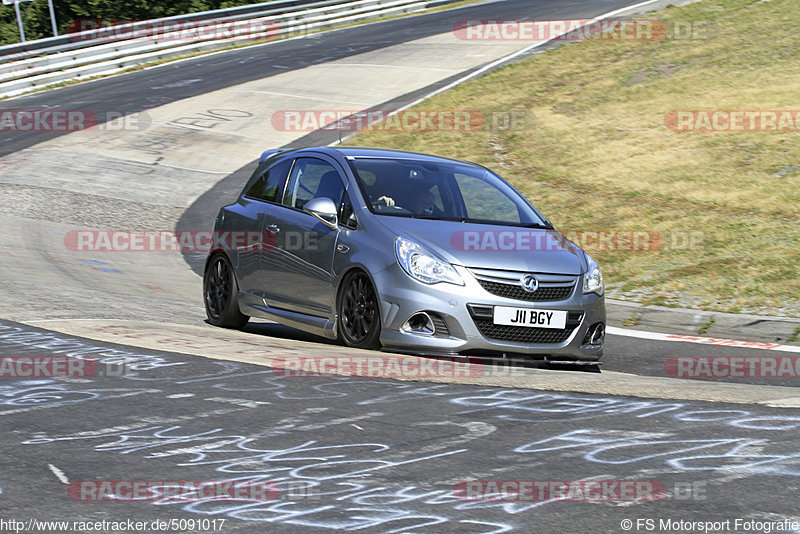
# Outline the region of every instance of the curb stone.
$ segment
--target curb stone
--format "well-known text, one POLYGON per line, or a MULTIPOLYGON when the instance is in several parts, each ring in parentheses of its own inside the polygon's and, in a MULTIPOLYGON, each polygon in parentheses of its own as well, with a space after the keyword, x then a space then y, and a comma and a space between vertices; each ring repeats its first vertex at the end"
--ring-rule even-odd
POLYGON ((657 332, 685 334, 766 342, 800 346, 800 340, 788 341, 794 337, 800 337, 796 332, 800 327, 800 319, 780 316, 765 316, 707 311, 657 306, 647 306, 637 303, 606 299, 606 305, 608 324, 612 326, 657 332))

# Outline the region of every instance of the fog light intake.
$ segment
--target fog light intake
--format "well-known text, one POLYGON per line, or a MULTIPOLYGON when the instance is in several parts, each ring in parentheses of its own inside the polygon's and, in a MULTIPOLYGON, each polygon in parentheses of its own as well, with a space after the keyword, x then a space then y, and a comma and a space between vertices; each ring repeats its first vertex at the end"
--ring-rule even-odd
POLYGON ((602 323, 595 323, 588 329, 584 340, 583 344, 596 345, 602 345, 604 341, 605 329, 605 325, 602 323))
POLYGON ((435 326, 430 316, 424 312, 418 312, 407 319, 400 329, 405 332, 431 336, 435 334, 436 330, 435 326))

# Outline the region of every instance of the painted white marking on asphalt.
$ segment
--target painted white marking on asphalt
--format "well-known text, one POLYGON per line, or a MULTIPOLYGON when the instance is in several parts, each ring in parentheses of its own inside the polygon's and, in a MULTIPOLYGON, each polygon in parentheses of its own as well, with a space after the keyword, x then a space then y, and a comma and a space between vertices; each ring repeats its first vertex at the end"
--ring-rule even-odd
POLYGON ((668 341, 683 342, 740 348, 745 348, 800 353, 800 347, 774 343, 737 340, 678 334, 671 334, 627 329, 616 327, 606 327, 607 334, 659 341, 668 341))
MULTIPOLYGON (((363 67, 369 67, 388 68, 393 70, 402 69, 449 72, 457 72, 459 69, 445 68, 425 67, 413 66, 391 65, 364 63, 347 63, 333 62, 332 65, 340 66, 363 67)), ((483 55, 474 55, 469 57, 483 57, 483 55)))
MULTIPOLYGON (((144 161, 140 161, 127 158, 119 158, 125 161, 136 163, 142 163, 147 165, 156 166, 175 169, 208 174, 223 175, 227 175, 235 171, 236 169, 221 171, 214 171, 196 168, 194 168, 158 162, 154 164, 144 161)), ((245 136, 237 136, 241 138, 245 136)), ((195 130, 196 131, 202 131, 200 130, 195 130)))
MULTIPOLYGON (((42 323, 49 322, 72 321, 108 321, 108 317, 104 318, 70 318, 48 319, 42 319, 32 320, 26 321, 26 324, 42 323)), ((137 320, 115 319, 116 322, 131 322, 137 320)))
POLYGON ((67 485, 69 484, 69 480, 65 473, 57 467, 52 464, 48 464, 49 470, 58 478, 60 482, 67 485))
POLYGON ((775 400, 763 401, 758 402, 758 404, 762 404, 766 406, 778 408, 800 408, 800 397, 791 397, 793 398, 779 399, 775 400))
POLYGON ((231 92, 240 93, 265 94, 300 99, 327 102, 331 102, 355 105, 363 106, 372 105, 368 103, 350 101, 344 100, 311 97, 310 96, 289 94, 277 92, 258 90, 237 90, 231 92))
POLYGON ((210 397, 203 399, 207 401, 220 402, 234 404, 244 407, 251 408, 257 408, 261 405, 269 405, 273 403, 266 401, 257 401, 246 399, 235 398, 219 397, 210 397))
POLYGON ((181 87, 202 81, 202 79, 188 79, 179 81, 169 83, 163 86, 159 86, 151 87, 151 89, 156 90, 168 88, 177 88, 181 87))
POLYGON ((189 393, 185 393, 183 394, 178 394, 168 395, 167 398, 173 399, 194 397, 194 394, 189 393))

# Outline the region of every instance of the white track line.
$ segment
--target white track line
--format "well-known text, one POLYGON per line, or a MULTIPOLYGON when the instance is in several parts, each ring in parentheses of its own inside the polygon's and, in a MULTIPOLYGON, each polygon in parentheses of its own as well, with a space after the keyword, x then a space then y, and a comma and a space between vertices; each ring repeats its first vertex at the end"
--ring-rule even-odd
POLYGON ((606 330, 608 334, 652 340, 663 341, 684 342, 728 347, 743 348, 800 353, 800 346, 785 345, 774 343, 736 340, 679 334, 671 334, 628 329, 608 326, 606 330))
POLYGON ((48 469, 56 476, 61 483, 65 484, 69 484, 69 480, 65 473, 60 469, 52 464, 47 464, 48 469))
POLYGON ((361 106, 369 105, 367 102, 358 102, 314 97, 310 96, 291 94, 261 90, 235 90, 234 93, 268 94, 271 95, 290 98, 326 102, 347 104, 361 106))

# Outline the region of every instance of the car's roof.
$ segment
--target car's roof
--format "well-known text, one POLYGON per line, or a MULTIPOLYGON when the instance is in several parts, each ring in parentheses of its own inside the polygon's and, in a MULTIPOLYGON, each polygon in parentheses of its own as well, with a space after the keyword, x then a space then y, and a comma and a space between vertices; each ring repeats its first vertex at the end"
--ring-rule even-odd
MULTIPOLYGON (((305 152, 320 152, 334 157, 338 156, 349 157, 365 157, 382 158, 413 159, 418 161, 441 162, 445 161, 455 163, 465 164, 475 166, 476 164, 469 162, 446 157, 423 153, 390 149, 369 147, 340 146, 334 147, 321 146, 319 147, 310 147, 281 149, 280 153, 285 154, 293 151, 299 155, 305 152)), ((278 151, 272 150, 268 150, 262 156, 262 161, 268 155, 274 154, 278 151)))

